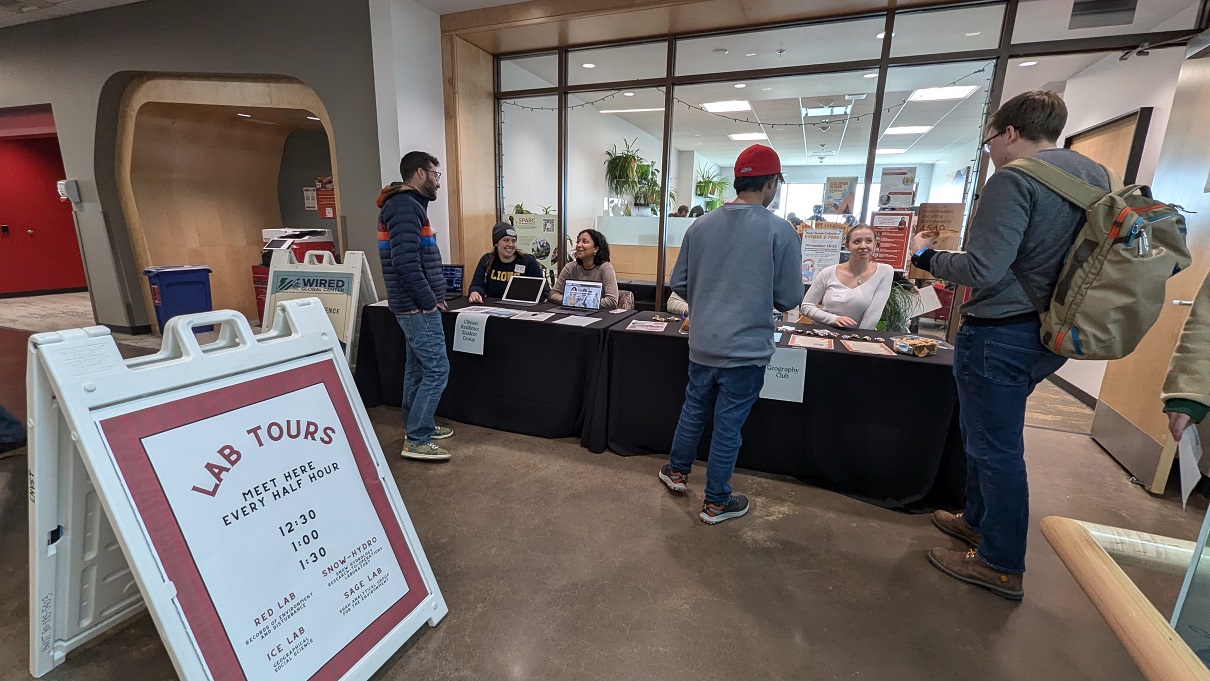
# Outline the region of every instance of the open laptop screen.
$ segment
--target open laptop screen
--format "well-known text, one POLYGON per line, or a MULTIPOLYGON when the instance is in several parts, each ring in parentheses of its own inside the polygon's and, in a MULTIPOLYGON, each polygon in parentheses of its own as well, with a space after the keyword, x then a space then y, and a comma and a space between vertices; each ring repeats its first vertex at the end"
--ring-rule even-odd
POLYGON ((442 272, 446 282, 446 296, 447 300, 462 296, 463 286, 464 266, 443 264, 442 267, 442 272))
POLYGON ((502 300, 530 304, 538 302, 545 284, 545 279, 538 277, 514 276, 509 280, 502 300))
POLYGON ((599 282, 593 282, 572 280, 566 282, 564 290, 563 305, 569 307, 596 310, 600 308, 603 284, 599 282))

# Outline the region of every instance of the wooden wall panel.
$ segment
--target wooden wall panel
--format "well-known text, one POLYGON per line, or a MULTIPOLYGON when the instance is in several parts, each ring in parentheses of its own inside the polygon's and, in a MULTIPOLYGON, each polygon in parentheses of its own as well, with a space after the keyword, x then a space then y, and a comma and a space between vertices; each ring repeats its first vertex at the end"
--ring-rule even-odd
MULTIPOLYGON (((657 246, 647 246, 610 244, 610 251, 611 261, 619 279, 629 279, 649 281, 655 281, 657 265, 657 246)), ((679 254, 679 247, 668 247, 666 251, 666 278, 670 276, 672 268, 679 254)))
MULTIPOLYGON (((294 129, 313 129, 316 125, 297 113, 313 114, 328 137, 336 190, 337 214, 341 214, 341 187, 329 114, 314 91, 299 81, 277 78, 249 79, 197 76, 148 76, 134 80, 123 95, 116 136, 115 173, 121 204, 138 271, 152 265, 205 264, 212 266, 212 296, 215 307, 235 309, 257 320, 249 267, 259 260, 260 228, 280 226, 281 217, 277 199, 277 182, 285 139, 294 129), (259 125, 235 116, 236 111, 250 112, 280 125, 259 125), (255 229, 255 255, 248 250, 255 229)), ((154 326, 154 308, 147 285, 140 286, 147 315, 154 326)), ((337 232, 338 250, 345 250, 337 232)))
POLYGON ((205 264, 212 268, 211 282, 212 300, 216 309, 236 309, 252 320, 259 318, 251 282, 251 266, 260 262, 261 230, 282 226, 277 185, 285 139, 292 130, 281 126, 248 123, 227 112, 191 118, 179 110, 182 105, 148 104, 138 117, 135 128, 130 180, 147 248, 148 262, 156 265, 205 264))
POLYGON ((450 232, 451 252, 448 261, 472 266, 480 255, 491 250, 490 231, 496 221, 495 162, 496 137, 495 133, 494 62, 492 55, 457 37, 444 37, 443 54, 447 140, 446 183, 450 204, 450 232))
POLYGON ((1100 400, 1158 443, 1164 443, 1168 437, 1166 416, 1162 412, 1160 393, 1174 348, 1190 308, 1172 304, 1172 300, 1192 300, 1210 268, 1210 194, 1205 193, 1206 179, 1210 172, 1210 137, 1203 133, 1204 122, 1210 114, 1210 59, 1187 60, 1183 65, 1153 185, 1156 197, 1187 207, 1188 242, 1193 259, 1191 267, 1169 280, 1165 307, 1159 319, 1134 353, 1123 359, 1109 362, 1099 396, 1100 400))

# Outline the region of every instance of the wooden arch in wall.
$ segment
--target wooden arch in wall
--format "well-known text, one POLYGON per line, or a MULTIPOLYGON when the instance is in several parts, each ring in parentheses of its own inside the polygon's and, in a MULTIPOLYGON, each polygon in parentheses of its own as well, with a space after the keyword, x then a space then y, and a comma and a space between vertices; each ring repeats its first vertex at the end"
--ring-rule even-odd
MULTIPOLYGON (((152 265, 206 264, 212 268, 211 289, 215 309, 237 309, 251 319, 258 319, 249 266, 259 261, 261 229, 282 226, 277 183, 286 138, 296 129, 322 129, 327 135, 336 192, 338 216, 341 197, 330 118, 315 91, 297 80, 280 78, 236 79, 218 77, 149 75, 134 80, 124 92, 119 113, 115 169, 118 191, 138 271, 152 265), (306 118, 306 113, 320 119, 317 123, 306 118), (249 112, 251 119, 236 115, 249 112)), ((140 287, 149 319, 155 321, 154 307, 148 286, 140 287)), ((339 231, 334 220, 332 227, 339 241, 339 231)))

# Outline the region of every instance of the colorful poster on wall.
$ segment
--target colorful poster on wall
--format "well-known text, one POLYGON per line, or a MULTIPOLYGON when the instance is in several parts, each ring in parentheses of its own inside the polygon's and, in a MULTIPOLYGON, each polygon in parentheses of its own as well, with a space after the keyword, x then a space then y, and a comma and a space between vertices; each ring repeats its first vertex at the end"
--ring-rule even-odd
POLYGON ((314 211, 318 210, 317 190, 315 187, 303 187, 304 209, 310 211, 314 211))
MULTIPOLYGON (((961 203, 924 203, 919 206, 919 210, 913 234, 925 232, 932 232, 938 234, 935 247, 939 250, 958 250, 960 246, 965 205, 961 203)), ((908 274, 910 278, 933 279, 933 275, 911 266, 908 274)))
POLYGON ((825 187, 823 201, 823 213, 830 215, 845 215, 854 213, 856 189, 858 177, 827 177, 825 187))
POLYGON ((878 205, 880 210, 887 210, 908 209, 914 204, 917 167, 887 167, 882 169, 879 200, 878 205))
POLYGON ((315 180, 317 207, 320 219, 336 219, 336 204, 334 188, 334 181, 332 176, 318 176, 315 180))
POLYGON ((555 249, 557 245, 557 214, 509 214, 504 217, 517 230, 517 246, 519 250, 534 256, 545 271, 555 269, 555 249))
POLYGON ((878 236, 878 249, 874 261, 888 264, 897 270, 902 270, 906 268, 913 215, 910 211, 877 211, 872 214, 871 224, 878 236))
POLYGON ((819 228, 805 227, 802 232, 801 249, 801 262, 802 280, 804 285, 809 285, 822 269, 839 263, 841 248, 845 232, 839 228, 819 228))

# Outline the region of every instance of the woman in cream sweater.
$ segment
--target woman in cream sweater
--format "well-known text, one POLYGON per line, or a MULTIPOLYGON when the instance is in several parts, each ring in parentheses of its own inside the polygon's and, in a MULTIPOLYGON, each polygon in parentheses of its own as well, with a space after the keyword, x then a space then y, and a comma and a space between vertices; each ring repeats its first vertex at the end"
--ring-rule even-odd
POLYGON ((878 236, 870 226, 862 224, 851 228, 845 237, 845 245, 850 253, 850 261, 823 269, 813 280, 802 301, 801 312, 815 322, 832 326, 874 329, 880 320, 890 293, 894 271, 890 265, 874 262, 872 258, 877 248, 878 236))

